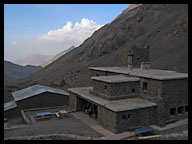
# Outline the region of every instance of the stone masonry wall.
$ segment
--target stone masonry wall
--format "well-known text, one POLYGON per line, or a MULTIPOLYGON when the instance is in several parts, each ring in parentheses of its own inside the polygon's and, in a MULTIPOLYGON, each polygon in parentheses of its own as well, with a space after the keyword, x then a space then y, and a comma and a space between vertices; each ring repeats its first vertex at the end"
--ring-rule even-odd
POLYGON ((116 123, 117 131, 118 133, 133 129, 145 126, 149 126, 155 124, 156 122, 156 107, 147 107, 149 108, 137 109, 128 111, 120 112, 117 113, 117 118, 116 123))
POLYGON ((106 83, 101 81, 93 80, 93 90, 92 94, 95 94, 97 96, 110 100, 126 98, 129 98, 138 97, 140 87, 139 82, 139 81, 134 82, 116 83, 106 83))
POLYGON ((163 93, 161 92, 163 91, 162 86, 162 82, 163 81, 159 80, 144 78, 140 78, 140 87, 141 85, 140 94, 141 98, 154 102, 157 104, 156 113, 157 113, 156 124, 159 125, 163 125, 165 124, 165 120, 164 116, 165 118, 164 109, 164 100, 162 96, 163 93), (147 84, 147 90, 143 90, 143 83, 146 82, 147 84))
POLYGON ((70 91, 69 92, 69 108, 73 110, 74 111, 80 110, 81 108, 81 100, 78 96, 78 95, 70 91))
POLYGON ((143 62, 149 62, 149 48, 137 48, 137 47, 133 49, 133 67, 138 67, 136 68, 140 67, 142 61, 143 62))
POLYGON ((100 125, 109 130, 115 133, 117 132, 116 129, 117 131, 116 124, 116 113, 110 110, 98 105, 98 121, 100 124, 100 125))
POLYGON ((152 107, 140 109, 130 110, 129 111, 117 112, 117 113, 105 108, 101 106, 98 106, 98 122, 105 128, 115 133, 119 133, 124 132, 128 130, 134 129, 140 127, 152 125, 156 123, 156 115, 155 110, 156 112, 156 107, 152 107))
POLYGON ((170 113, 170 109, 172 108, 176 108, 176 111, 178 111, 178 107, 188 105, 188 79, 168 80, 160 81, 162 80, 156 80, 144 78, 140 78, 140 83, 141 87, 140 92, 140 97, 147 100, 155 102, 157 105, 156 114, 157 112, 157 124, 160 125, 165 125, 166 123, 167 122, 173 119, 177 120, 178 119, 184 116, 182 115, 184 114, 177 115, 177 113, 176 112, 176 116, 171 116, 170 113), (143 90, 142 88, 143 86, 143 82, 147 82, 147 90, 143 90))
POLYGON ((133 57, 133 67, 138 67, 136 68, 140 67, 141 62, 149 62, 149 48, 143 48, 144 46, 143 47, 137 46, 130 48, 125 48, 122 52, 122 54, 121 63, 123 67, 127 67, 128 63, 128 55, 129 51, 132 51, 133 57))
POLYGON ((164 109, 165 117, 163 117, 167 120, 176 119, 176 120, 185 115, 188 116, 188 111, 186 114, 185 106, 189 105, 188 104, 188 79, 179 79, 177 80, 173 80, 163 81, 163 93, 164 105, 164 109), (170 109, 172 108, 176 108, 176 112, 175 116, 170 115, 170 109), (183 113, 181 114, 178 113, 178 108, 180 107, 183 106, 183 113))
POLYGON ((106 76, 107 74, 108 73, 104 71, 94 70, 89 70, 89 73, 90 77, 99 76, 106 76))

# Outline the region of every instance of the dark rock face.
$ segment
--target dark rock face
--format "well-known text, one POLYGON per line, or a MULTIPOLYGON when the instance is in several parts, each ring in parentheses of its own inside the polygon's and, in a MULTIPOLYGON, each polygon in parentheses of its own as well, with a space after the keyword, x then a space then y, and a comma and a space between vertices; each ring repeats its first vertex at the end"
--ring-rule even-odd
POLYGON ((124 49, 129 49, 133 44, 146 46, 146 44, 150 46, 149 54, 149 59, 151 63, 151 68, 175 70, 179 72, 188 72, 188 4, 145 4, 130 10, 126 10, 118 17, 110 23, 95 31, 92 36, 87 39, 78 47, 72 50, 45 68, 29 78, 16 82, 21 87, 26 87, 31 85, 34 81, 43 85, 48 85, 53 82, 56 83, 60 83, 61 76, 65 81, 65 85, 61 88, 65 89, 72 87, 89 86, 90 82, 88 68, 90 66, 121 66, 124 59, 124 49))

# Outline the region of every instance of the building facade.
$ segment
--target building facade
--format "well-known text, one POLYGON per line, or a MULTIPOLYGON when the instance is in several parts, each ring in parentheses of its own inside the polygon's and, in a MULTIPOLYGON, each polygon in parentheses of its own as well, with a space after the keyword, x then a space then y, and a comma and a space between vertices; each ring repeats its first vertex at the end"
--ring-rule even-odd
POLYGON ((109 130, 115 133, 118 133, 144 126, 155 125, 153 124, 162 126, 168 123, 182 119, 188 117, 188 74, 184 73, 180 73, 173 71, 167 71, 163 70, 151 69, 148 57, 149 48, 140 49, 135 47, 128 53, 127 62, 127 67, 90 67, 90 76, 92 80, 92 87, 77 88, 73 88, 69 89, 69 107, 75 111, 83 111, 85 105, 90 105, 93 109, 93 113, 97 114, 96 118, 100 125, 109 130), (140 64, 140 68, 138 68, 138 64, 140 64))

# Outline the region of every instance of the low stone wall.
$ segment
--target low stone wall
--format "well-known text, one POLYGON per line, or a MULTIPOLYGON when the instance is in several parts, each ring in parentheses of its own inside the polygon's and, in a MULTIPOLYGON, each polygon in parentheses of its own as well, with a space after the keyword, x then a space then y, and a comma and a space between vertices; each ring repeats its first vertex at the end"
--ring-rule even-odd
POLYGON ((23 122, 26 124, 30 124, 30 121, 28 117, 26 116, 24 111, 22 110, 21 109, 21 114, 23 122))

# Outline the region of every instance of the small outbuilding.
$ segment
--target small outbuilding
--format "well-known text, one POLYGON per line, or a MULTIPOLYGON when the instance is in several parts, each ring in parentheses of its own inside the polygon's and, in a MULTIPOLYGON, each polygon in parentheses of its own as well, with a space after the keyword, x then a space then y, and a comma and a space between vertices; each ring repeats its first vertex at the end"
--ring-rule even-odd
POLYGON ((13 92, 12 95, 14 99, 14 100, 8 103, 4 104, 4 117, 10 117, 14 111, 19 111, 19 114, 21 110, 30 109, 40 108, 51 107, 63 106, 68 105, 69 101, 69 94, 66 92, 62 90, 49 87, 45 86, 38 85, 34 85, 24 89, 22 89, 18 91, 13 92))

